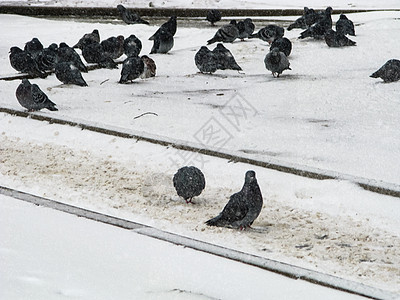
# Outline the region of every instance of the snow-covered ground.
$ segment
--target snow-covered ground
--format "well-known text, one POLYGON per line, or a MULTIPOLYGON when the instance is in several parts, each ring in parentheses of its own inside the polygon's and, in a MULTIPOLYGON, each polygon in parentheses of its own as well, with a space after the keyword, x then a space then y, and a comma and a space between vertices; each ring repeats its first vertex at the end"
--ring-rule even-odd
MULTIPOLYGON (((368 192, 349 182, 328 180, 316 181, 247 165, 230 163, 220 159, 196 155, 146 143, 106 136, 76 129, 0 114, 0 180, 3 185, 147 224, 166 230, 266 257, 281 260, 400 293, 400 203, 398 199, 368 192), (255 169, 264 198, 263 211, 254 224, 256 230, 245 232, 207 227, 203 223, 220 211, 231 194, 242 187, 245 170, 255 169), (193 205, 187 205, 175 195, 170 179, 179 166, 194 163, 204 171, 207 183, 206 189, 193 205)), ((90 87, 62 86, 54 76, 34 80, 58 106, 59 112, 40 112, 45 114, 95 122, 216 147, 249 154, 262 159, 275 158, 287 163, 302 164, 399 184, 400 131, 398 124, 400 83, 385 84, 368 76, 387 60, 398 55, 400 27, 400 12, 376 12, 350 15, 356 24, 357 46, 344 49, 330 49, 322 41, 298 40, 298 29, 285 34, 293 43, 293 54, 289 57, 292 69, 276 80, 265 68, 262 61, 269 47, 259 39, 227 45, 244 71, 219 71, 213 76, 198 74, 193 59, 195 53, 215 32, 215 28, 178 28, 174 47, 170 54, 152 56, 157 64, 157 77, 127 85, 118 84, 119 70, 97 70, 83 75, 90 87), (219 144, 203 135, 204 129, 225 129, 219 144), (228 113, 237 112, 238 105, 244 105, 248 114, 235 119, 228 113), (158 115, 147 115, 134 119, 143 112, 154 112, 158 115)), ((7 52, 12 45, 22 45, 36 35, 45 45, 62 41, 73 44, 85 33, 98 28, 103 39, 113 35, 137 35, 143 42, 143 53, 149 53, 152 44, 147 39, 158 27, 152 26, 49 20, 0 14, 0 24, 5 30, 0 31, 0 73, 7 76, 16 72, 9 66, 7 52)), ((0 81, 0 105, 20 109, 14 94, 19 81, 0 81)))

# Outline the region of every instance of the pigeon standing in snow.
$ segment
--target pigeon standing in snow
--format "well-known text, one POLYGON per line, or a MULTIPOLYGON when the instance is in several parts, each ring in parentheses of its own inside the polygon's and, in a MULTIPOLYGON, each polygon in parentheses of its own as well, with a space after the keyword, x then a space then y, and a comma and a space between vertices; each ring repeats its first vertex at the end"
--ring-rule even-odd
POLYGON ((73 48, 69 47, 66 43, 62 42, 59 45, 58 52, 57 50, 58 58, 58 62, 70 62, 76 66, 81 72, 87 73, 88 71, 86 67, 83 63, 79 55, 73 48))
POLYGON ((95 63, 99 65, 100 67, 104 68, 113 69, 117 69, 118 67, 117 65, 109 55, 107 55, 100 43, 94 42, 92 43, 83 45, 82 51, 82 55, 86 61, 86 62, 91 63, 95 63))
POLYGON ((327 31, 332 28, 332 17, 331 19, 332 8, 328 6, 324 12, 320 14, 318 21, 309 28, 302 32, 301 33, 299 38, 301 39, 309 37, 312 37, 316 39, 322 39, 327 31))
POLYGON ((111 37, 105 40, 104 40, 100 43, 106 55, 107 56, 108 56, 112 59, 117 59, 123 55, 124 53, 124 36, 120 35, 116 37, 111 37))
POLYGON ((177 30, 177 20, 176 16, 171 16, 169 20, 161 25, 159 29, 148 39, 150 40, 154 40, 155 38, 160 36, 160 31, 167 32, 173 37, 175 34, 177 30))
POLYGON ((140 40, 133 34, 129 36, 129 37, 125 39, 123 44, 124 52, 127 57, 134 56, 138 56, 142 48, 142 44, 140 40))
POLYGON ((57 111, 56 104, 52 102, 42 90, 35 84, 31 84, 28 79, 23 79, 21 84, 17 88, 16 93, 16 97, 18 101, 22 106, 30 111, 37 111, 45 108, 51 111, 57 111))
POLYGON ((261 29, 256 33, 249 36, 249 38, 258 38, 269 43, 271 43, 275 40, 284 36, 284 28, 276 25, 270 24, 261 29))
POLYGON ((146 78, 155 77, 156 73, 156 65, 153 59, 152 59, 146 55, 142 55, 141 58, 144 64, 144 70, 142 74, 139 76, 143 79, 146 78))
POLYGON ((32 55, 31 56, 35 59, 43 48, 44 48, 42 44, 37 38, 33 38, 32 40, 26 43, 24 47, 24 51, 25 51, 32 55))
POLYGON ((236 26, 236 22, 237 21, 233 20, 228 24, 222 26, 215 34, 213 38, 207 41, 208 45, 216 42, 220 42, 231 43, 239 37, 239 31, 236 26))
POLYGON ((281 73, 285 70, 291 70, 289 61, 284 53, 279 51, 279 48, 275 47, 267 54, 264 60, 265 66, 267 69, 271 71, 273 76, 279 77, 281 73))
POLYGON ((174 38, 170 31, 164 28, 160 28, 155 35, 153 41, 153 46, 151 50, 150 54, 159 53, 164 54, 170 51, 172 48, 174 44, 174 38))
POLYGON ((188 203, 192 203, 192 199, 197 196, 201 194, 201 193, 205 187, 205 179, 204 175, 201 170, 193 166, 186 166, 179 169, 173 178, 173 184, 175 188, 178 195, 183 198, 188 203))
POLYGON ((330 47, 338 47, 351 46, 355 46, 356 44, 357 43, 353 41, 348 38, 343 34, 335 32, 333 29, 329 29, 325 34, 325 40, 326 44, 330 47))
POLYGON ((149 22, 146 21, 141 18, 137 13, 128 11, 123 5, 119 4, 118 6, 117 4, 117 9, 123 21, 127 24, 144 24, 149 25, 149 22))
POLYGON ((289 56, 291 52, 292 48, 292 44, 290 40, 285 37, 284 37, 277 39, 272 42, 270 49, 271 50, 276 47, 279 48, 280 52, 282 52, 287 56, 289 56))
POLYGON ((79 69, 71 62, 58 62, 55 68, 55 72, 56 78, 65 84, 72 84, 80 86, 87 86, 87 84, 83 78, 81 73, 79 69))
POLYGON ((212 26, 214 26, 216 22, 220 21, 221 19, 221 13, 220 11, 216 9, 212 9, 207 12, 206 20, 210 22, 212 26))
POLYGON ((240 71, 242 69, 237 63, 234 58, 232 54, 222 43, 218 43, 216 47, 212 52, 215 53, 217 60, 217 68, 223 70, 228 69, 240 71))
POLYGON ((50 47, 45 48, 39 52, 38 56, 36 57, 36 61, 38 66, 40 70, 45 71, 49 71, 54 69, 56 64, 58 61, 58 53, 57 55, 58 49, 58 45, 54 43, 48 46, 50 47))
POLYGON ((355 31, 353 22, 347 18, 347 16, 343 14, 341 14, 338 21, 337 21, 335 26, 336 28, 336 32, 340 34, 346 35, 347 34, 354 36, 355 36, 355 31))
POLYGON ((218 60, 215 53, 214 52, 209 50, 206 46, 202 46, 199 50, 195 55, 194 60, 195 60, 195 64, 202 74, 203 73, 209 73, 211 74, 217 71, 218 67, 218 60))
POLYGON ((119 82, 120 84, 131 82, 135 79, 139 78, 144 71, 144 63, 142 59, 140 57, 136 56, 132 56, 128 58, 123 62, 123 66, 121 72, 121 76, 119 82))
POLYGON ((212 226, 225 227, 243 229, 250 227, 259 215, 263 205, 263 201, 262 194, 256 179, 255 172, 250 170, 246 172, 244 185, 240 191, 230 196, 230 199, 220 214, 214 218, 206 221, 206 225, 212 226))
POLYGON ((247 38, 253 34, 255 27, 254 23, 253 23, 251 18, 246 18, 246 19, 237 23, 237 27, 239 31, 239 36, 237 37, 243 41, 246 37, 247 38))
POLYGON ((391 59, 386 62, 382 67, 372 74, 371 73, 370 77, 375 78, 379 78, 383 79, 386 83, 390 82, 394 82, 400 80, 400 60, 395 59, 391 59))
POLYGON ((15 47, 11 47, 10 52, 9 58, 11 66, 17 71, 20 72, 27 73, 31 76, 35 77, 39 77, 43 78, 48 77, 46 73, 40 70, 36 62, 32 56, 27 52, 23 50, 18 47, 14 46, 15 47))
POLYGON ((73 48, 77 48, 82 49, 83 47, 84 46, 95 42, 100 43, 100 38, 99 31, 96 29, 94 29, 91 33, 83 34, 85 35, 81 38, 80 39, 77 44, 74 45, 73 48))

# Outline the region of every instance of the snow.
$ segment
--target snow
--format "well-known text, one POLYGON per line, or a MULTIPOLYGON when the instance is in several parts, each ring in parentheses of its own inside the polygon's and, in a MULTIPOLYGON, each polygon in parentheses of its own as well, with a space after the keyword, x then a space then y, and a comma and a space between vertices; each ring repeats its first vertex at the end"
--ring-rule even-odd
MULTIPOLYGON (((190 153, 139 141, 113 137, 73 128, 0 114, 0 178, 2 185, 146 224, 162 229, 261 256, 283 261, 400 293, 400 201, 396 198, 370 193, 347 181, 307 179, 261 168, 200 155, 189 157, 190 153), (205 226, 204 222, 218 213, 232 193, 238 191, 243 183, 244 173, 249 169, 255 169, 264 198, 264 206, 253 231, 242 232, 205 226), (206 177, 206 188, 191 207, 177 197, 171 183, 178 166, 191 163, 201 167, 206 177)), ((351 18, 356 24, 357 46, 344 49, 330 49, 322 41, 298 40, 299 30, 294 30, 285 34, 293 43, 293 54, 289 57, 292 69, 277 79, 267 72, 262 61, 269 47, 259 39, 227 45, 245 72, 219 71, 213 76, 198 74, 193 59, 195 53, 215 32, 216 28, 179 27, 171 54, 151 56, 157 63, 157 77, 125 85, 118 84, 119 70, 97 70, 83 75, 89 84, 87 88, 61 85, 54 76, 34 80, 58 106, 59 112, 42 111, 38 114, 95 122, 109 126, 217 147, 263 159, 273 158, 286 163, 294 163, 399 184, 400 133, 398 129, 399 101, 399 83, 385 84, 368 76, 390 58, 398 58, 399 40, 392 38, 400 35, 399 12, 351 13, 351 18), (205 139, 202 134, 209 124, 225 129, 225 138, 218 143, 205 139), (229 114, 242 104, 250 114, 233 120, 229 114), (134 119, 143 112, 154 112, 158 115, 147 115, 134 119)), ((64 41, 72 45, 85 33, 98 28, 102 39, 115 35, 137 35, 143 43, 143 54, 149 53, 152 44, 147 39, 158 27, 141 25, 127 26, 118 21, 110 23, 42 19, 11 15, 0 15, 0 25, 7 30, 0 31, 0 72, 2 76, 16 73, 9 65, 7 54, 10 46, 21 45, 36 36, 45 44, 64 41)), ((14 96, 19 81, 0 81, 0 105, 22 110, 14 96)), ((50 212, 36 224, 41 229, 53 218, 61 218, 78 233, 86 227, 80 220, 61 217, 59 213, 50 212)), ((116 263, 100 264, 103 268, 127 267, 110 254, 104 256, 116 263)), ((48 229, 48 241, 57 244, 61 235, 48 229)), ((82 288, 76 280, 71 286, 78 287, 77 294, 94 292, 89 287, 82 288)), ((96 263, 102 251, 96 255, 84 252, 82 257, 96 263)), ((17 237, 34 243, 35 238, 27 233, 17 237)), ((61 278, 53 277, 51 287, 62 283, 61 278)), ((115 231, 96 223, 100 232, 115 231)), ((16 206, 15 220, 21 220, 21 210, 16 206)), ((72 261, 82 262, 80 255, 72 255, 72 261)), ((106 281, 96 270, 86 270, 106 281)), ((29 209, 29 216, 42 211, 29 209)), ((57 259, 55 254, 48 253, 52 262, 57 259)), ((120 230, 118 236, 133 235, 120 230)), ((198 292, 191 287, 177 288, 198 292)), ((390 6, 392 2, 386 1, 379 4, 390 6)), ((295 19, 280 17, 281 22, 295 19)), ((364 1, 366 7, 373 2, 364 1)))

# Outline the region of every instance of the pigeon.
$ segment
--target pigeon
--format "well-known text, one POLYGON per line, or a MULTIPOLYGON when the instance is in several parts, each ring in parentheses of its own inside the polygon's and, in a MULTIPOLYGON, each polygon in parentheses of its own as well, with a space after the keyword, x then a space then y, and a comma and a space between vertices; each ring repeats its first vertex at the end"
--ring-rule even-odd
POLYGON ((239 36, 237 37, 243 41, 246 38, 253 34, 255 27, 254 23, 253 23, 251 18, 246 18, 246 19, 237 23, 237 27, 239 31, 239 36))
POLYGON ((24 51, 30 54, 35 59, 43 48, 44 48, 42 44, 37 38, 33 38, 32 40, 26 43, 24 47, 24 51))
POLYGON ((202 74, 203 73, 209 73, 211 74, 217 71, 218 67, 218 60, 215 53, 214 52, 209 50, 206 46, 202 46, 199 50, 195 55, 194 60, 195 60, 195 64, 202 74))
POLYGON ((52 43, 49 47, 42 49, 39 53, 35 60, 36 60, 38 66, 40 70, 45 71, 49 71, 54 69, 56 64, 58 61, 58 56, 57 51, 58 53, 58 45, 54 43, 52 43))
POLYGON ((275 47, 267 54, 264 60, 265 66, 267 69, 271 71, 273 76, 279 77, 281 73, 285 70, 291 70, 289 61, 286 56, 283 52, 280 52, 278 47, 275 47))
POLYGON ((328 7, 324 12, 320 14, 318 18, 319 18, 317 22, 307 29, 301 33, 299 38, 301 39, 309 37, 312 37, 316 39, 322 39, 327 31, 332 28, 332 17, 331 19, 332 8, 328 7))
POLYGON ((233 20, 229 23, 231 24, 224 25, 216 32, 213 38, 207 41, 207 44, 211 44, 216 42, 220 42, 231 43, 236 39, 239 37, 239 31, 236 26, 236 22, 237 21, 233 20))
POLYGON ((325 34, 325 40, 326 44, 330 47, 338 47, 351 46, 355 46, 356 44, 357 43, 353 41, 348 38, 343 34, 335 32, 333 29, 329 29, 325 34))
POLYGON ((205 179, 204 175, 201 170, 193 166, 186 166, 179 169, 176 173, 173 178, 173 184, 175 188, 178 195, 183 198, 188 203, 192 203, 193 197, 199 196, 205 187, 205 179))
POLYGON ((152 59, 146 55, 142 55, 141 58, 144 63, 144 70, 142 74, 140 76, 142 79, 151 77, 155 77, 156 73, 156 65, 153 59, 152 59))
POLYGON ((99 65, 100 67, 105 68, 112 69, 116 69, 118 68, 117 64, 113 61, 111 57, 107 55, 100 43, 95 42, 88 45, 84 45, 82 49, 82 54, 85 59, 88 63, 95 63, 99 65))
POLYGON ((117 59, 123 55, 124 53, 124 36, 120 35, 116 37, 111 37, 105 40, 104 40, 100 43, 106 55, 110 57, 112 59, 117 59))
POLYGON ((343 14, 341 14, 339 19, 336 23, 335 28, 336 26, 336 32, 344 35, 348 34, 354 36, 355 36, 355 31, 353 22, 347 18, 347 16, 343 14))
POLYGON ((174 36, 177 30, 177 20, 176 16, 171 16, 169 20, 165 23, 161 25, 159 29, 148 39, 150 40, 154 40, 155 38, 160 36, 160 31, 163 30, 164 32, 166 31, 170 33, 170 35, 174 36))
POLYGON ((100 43, 100 38, 99 31, 96 29, 95 29, 90 33, 84 34, 84 36, 78 41, 79 42, 72 47, 82 49, 83 47, 84 46, 90 44, 94 42, 100 43))
POLYGON ((134 35, 132 34, 127 38, 125 39, 123 44, 124 52, 127 57, 134 56, 138 56, 142 48, 142 44, 140 40, 134 35))
POLYGON ((241 229, 249 228, 260 214, 263 204, 263 198, 257 181, 255 171, 250 170, 245 173, 245 183, 240 191, 230 196, 230 199, 219 215, 205 222, 207 225, 212 226, 224 227, 241 229))
POLYGON ((72 84, 82 86, 87 86, 87 84, 83 78, 79 69, 71 62, 58 62, 55 68, 55 74, 58 80, 59 80, 65 84, 72 84))
POLYGON ((207 12, 206 20, 210 22, 212 26, 214 26, 216 22, 220 21, 221 19, 221 13, 220 11, 216 9, 212 9, 207 12))
POLYGON ((270 49, 271 50, 276 47, 279 48, 280 52, 282 52, 287 56, 289 56, 291 52, 292 48, 292 44, 290 40, 288 38, 284 37, 276 39, 272 43, 270 49))
POLYGON ((284 28, 276 25, 270 25, 264 26, 266 27, 260 29, 257 33, 253 34, 250 35, 249 38, 258 38, 271 44, 273 41, 284 36, 284 28))
POLYGON ((307 29, 309 27, 317 21, 317 16, 316 12, 312 9, 307 8, 309 7, 304 7, 304 11, 302 16, 295 20, 295 22, 289 25, 287 29, 289 31, 295 28, 307 29))
POLYGON ((119 4, 118 6, 117 4, 117 9, 123 21, 127 24, 144 24, 149 25, 149 22, 146 21, 141 18, 137 13, 128 11, 123 5, 119 4))
POLYGON ((233 70, 237 70, 239 71, 243 69, 237 64, 232 54, 222 43, 218 43, 216 47, 212 52, 215 53, 217 60, 217 68, 221 70, 229 69, 233 70))
POLYGON ((385 83, 392 82, 394 82, 400 80, 400 60, 394 59, 390 59, 378 70, 372 74, 371 73, 370 77, 375 78, 379 78, 383 79, 385 83))
POLYGON ((63 42, 59 44, 59 47, 57 52, 58 56, 58 62, 70 62, 76 66, 81 72, 87 73, 88 71, 86 67, 83 63, 79 55, 73 48, 69 47, 66 43, 63 42))
POLYGON ((174 44, 174 38, 172 34, 167 30, 164 28, 160 28, 157 32, 153 40, 153 46, 151 50, 150 54, 159 53, 164 54, 170 51, 172 48, 174 44))
POLYGON ((28 73, 30 76, 35 77, 39 77, 43 78, 48 77, 46 73, 40 70, 36 62, 32 56, 27 52, 23 50, 18 47, 15 46, 10 48, 10 52, 9 58, 11 66, 17 71, 19 72, 28 73))
POLYGON ((123 66, 121 72, 121 77, 119 81, 120 84, 131 82, 135 79, 139 78, 140 76, 144 71, 144 63, 142 59, 140 57, 136 56, 130 56, 132 57, 128 57, 123 63, 123 66))
POLYGON ((21 84, 17 88, 16 93, 16 97, 21 106, 22 106, 30 111, 38 111, 45 108, 51 111, 58 111, 56 104, 52 102, 44 92, 35 84, 31 84, 28 79, 23 79, 21 84))

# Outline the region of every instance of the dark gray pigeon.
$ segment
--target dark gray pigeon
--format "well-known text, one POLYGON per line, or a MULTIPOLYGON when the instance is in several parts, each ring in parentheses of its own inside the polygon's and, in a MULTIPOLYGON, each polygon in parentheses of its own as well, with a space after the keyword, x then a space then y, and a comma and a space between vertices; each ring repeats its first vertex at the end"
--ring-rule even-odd
POLYGON ((357 43, 349 39, 344 35, 336 32, 332 29, 329 29, 325 34, 325 40, 326 44, 330 47, 338 47, 351 46, 355 46, 356 44, 357 43))
POLYGON ((10 52, 9 58, 11 66, 17 71, 19 72, 28 73, 30 76, 35 77, 39 77, 43 78, 48 77, 46 73, 40 70, 36 62, 32 56, 28 52, 24 51, 18 47, 14 46, 16 47, 11 47, 10 52))
POLYGON ((195 64, 202 74, 203 73, 209 73, 211 74, 217 71, 218 67, 218 60, 215 53, 214 52, 209 50, 206 46, 202 46, 199 50, 195 55, 194 60, 195 60, 195 64))
POLYGON ((239 31, 236 25, 236 21, 232 20, 229 24, 225 25, 224 25, 219 29, 218 29, 213 38, 207 41, 207 44, 211 44, 217 42, 231 43, 239 37, 239 31))
POLYGON ((157 32, 153 40, 153 46, 150 53, 151 54, 159 53, 164 54, 170 51, 172 48, 174 44, 174 38, 172 34, 167 30, 164 28, 160 28, 157 32))
POLYGON ((136 79, 139 78, 144 71, 144 63, 142 59, 140 57, 136 56, 132 56, 128 58, 123 62, 123 66, 121 72, 121 76, 119 82, 120 84, 131 82, 136 79))
POLYGON ((141 18, 137 13, 128 11, 123 5, 119 4, 118 6, 117 4, 117 9, 123 21, 127 24, 144 24, 149 25, 149 22, 146 21, 141 18))
POLYGON ((55 72, 56 78, 65 84, 72 84, 80 86, 87 86, 87 84, 83 78, 81 73, 79 69, 71 62, 58 62, 55 68, 55 72))
POLYGON ((81 38, 80 39, 77 44, 72 47, 74 48, 78 48, 82 49, 83 47, 84 46, 95 42, 100 43, 100 38, 99 31, 96 29, 94 29, 91 33, 87 33, 81 38))
POLYGON ((35 37, 30 41, 26 43, 24 47, 24 51, 28 52, 34 59, 39 55, 40 51, 44 48, 41 42, 35 37))
POLYGON ((156 65, 153 59, 147 56, 148 55, 146 55, 140 56, 144 63, 144 69, 143 73, 139 76, 143 79, 146 78, 155 77, 156 73, 156 65))
POLYGON ((207 12, 206 20, 210 22, 212 26, 214 26, 216 22, 220 21, 221 19, 221 13, 220 11, 216 9, 212 9, 207 12))
POLYGON ((246 18, 245 20, 237 22, 237 25, 236 25, 239 31, 239 36, 237 37, 243 41, 246 37, 247 38, 253 34, 255 27, 254 23, 253 23, 251 18, 246 18))
POLYGON ((264 60, 265 66, 267 69, 271 71, 273 76, 279 77, 281 73, 285 70, 291 70, 289 61, 284 53, 279 51, 279 48, 275 47, 267 54, 264 60))
POLYGON ((353 22, 347 18, 347 16, 343 14, 341 14, 339 19, 336 23, 335 28, 336 26, 336 32, 344 35, 348 34, 354 36, 355 36, 355 31, 353 22))
POLYGON ((169 34, 173 36, 174 36, 177 30, 177 17, 175 16, 171 16, 169 20, 161 25, 159 29, 148 39, 150 40, 154 40, 155 38, 160 36, 160 31, 167 32, 171 33, 169 34))
POLYGON ((218 43, 216 47, 213 51, 214 52, 217 59, 217 65, 218 69, 223 70, 228 69, 240 71, 242 69, 237 63, 232 54, 222 43, 218 43))
POLYGON ((390 82, 394 82, 400 80, 400 60, 395 59, 391 59, 386 62, 381 68, 372 74, 371 73, 370 77, 375 78, 379 78, 383 79, 386 83, 390 82))
POLYGON ((113 59, 117 59, 123 55, 124 53, 124 36, 120 35, 116 37, 111 37, 105 40, 104 40, 100 43, 106 55, 113 59))
POLYGON ((183 198, 188 203, 192 203, 192 199, 197 196, 201 194, 205 187, 205 179, 204 175, 201 170, 193 166, 186 166, 179 169, 173 178, 173 184, 175 188, 178 195, 183 198))
POLYGON ((86 67, 83 63, 81 59, 79 54, 72 48, 67 45, 66 43, 62 42, 59 45, 58 52, 57 50, 58 58, 58 62, 70 62, 76 66, 81 72, 87 73, 88 71, 86 67))
POLYGON ((230 199, 219 215, 205 222, 207 225, 212 226, 224 227, 241 229, 249 228, 260 214, 263 204, 263 198, 257 181, 255 171, 247 171, 245 177, 245 182, 241 190, 229 197, 230 199))
POLYGON ((50 47, 45 48, 39 52, 38 56, 35 59, 40 70, 45 71, 49 71, 54 69, 56 64, 58 61, 58 53, 57 55, 58 49, 58 45, 54 43, 48 46, 50 47))
POLYGON ((22 106, 30 111, 38 111, 45 108, 51 111, 57 111, 56 104, 52 102, 42 90, 35 84, 31 84, 28 79, 23 79, 21 84, 17 88, 16 93, 16 97, 21 106, 22 106))
POLYGON ((256 33, 249 36, 249 38, 258 38, 269 43, 271 43, 275 40, 284 36, 284 28, 276 25, 270 24, 261 29, 256 33))
POLYGON ((332 17, 331 19, 332 8, 327 6, 326 10, 319 14, 317 22, 307 29, 301 33, 299 38, 301 39, 305 38, 310 37, 317 39, 323 39, 326 32, 330 29, 332 29, 332 17))
POLYGON ((276 47, 279 48, 280 52, 282 52, 287 56, 289 56, 291 52, 292 48, 292 44, 290 40, 285 37, 284 37, 277 39, 272 42, 270 49, 271 50, 276 47))
POLYGON ((124 52, 127 57, 134 56, 138 56, 142 48, 142 44, 140 40, 133 34, 124 40, 123 49, 124 47, 124 52))

